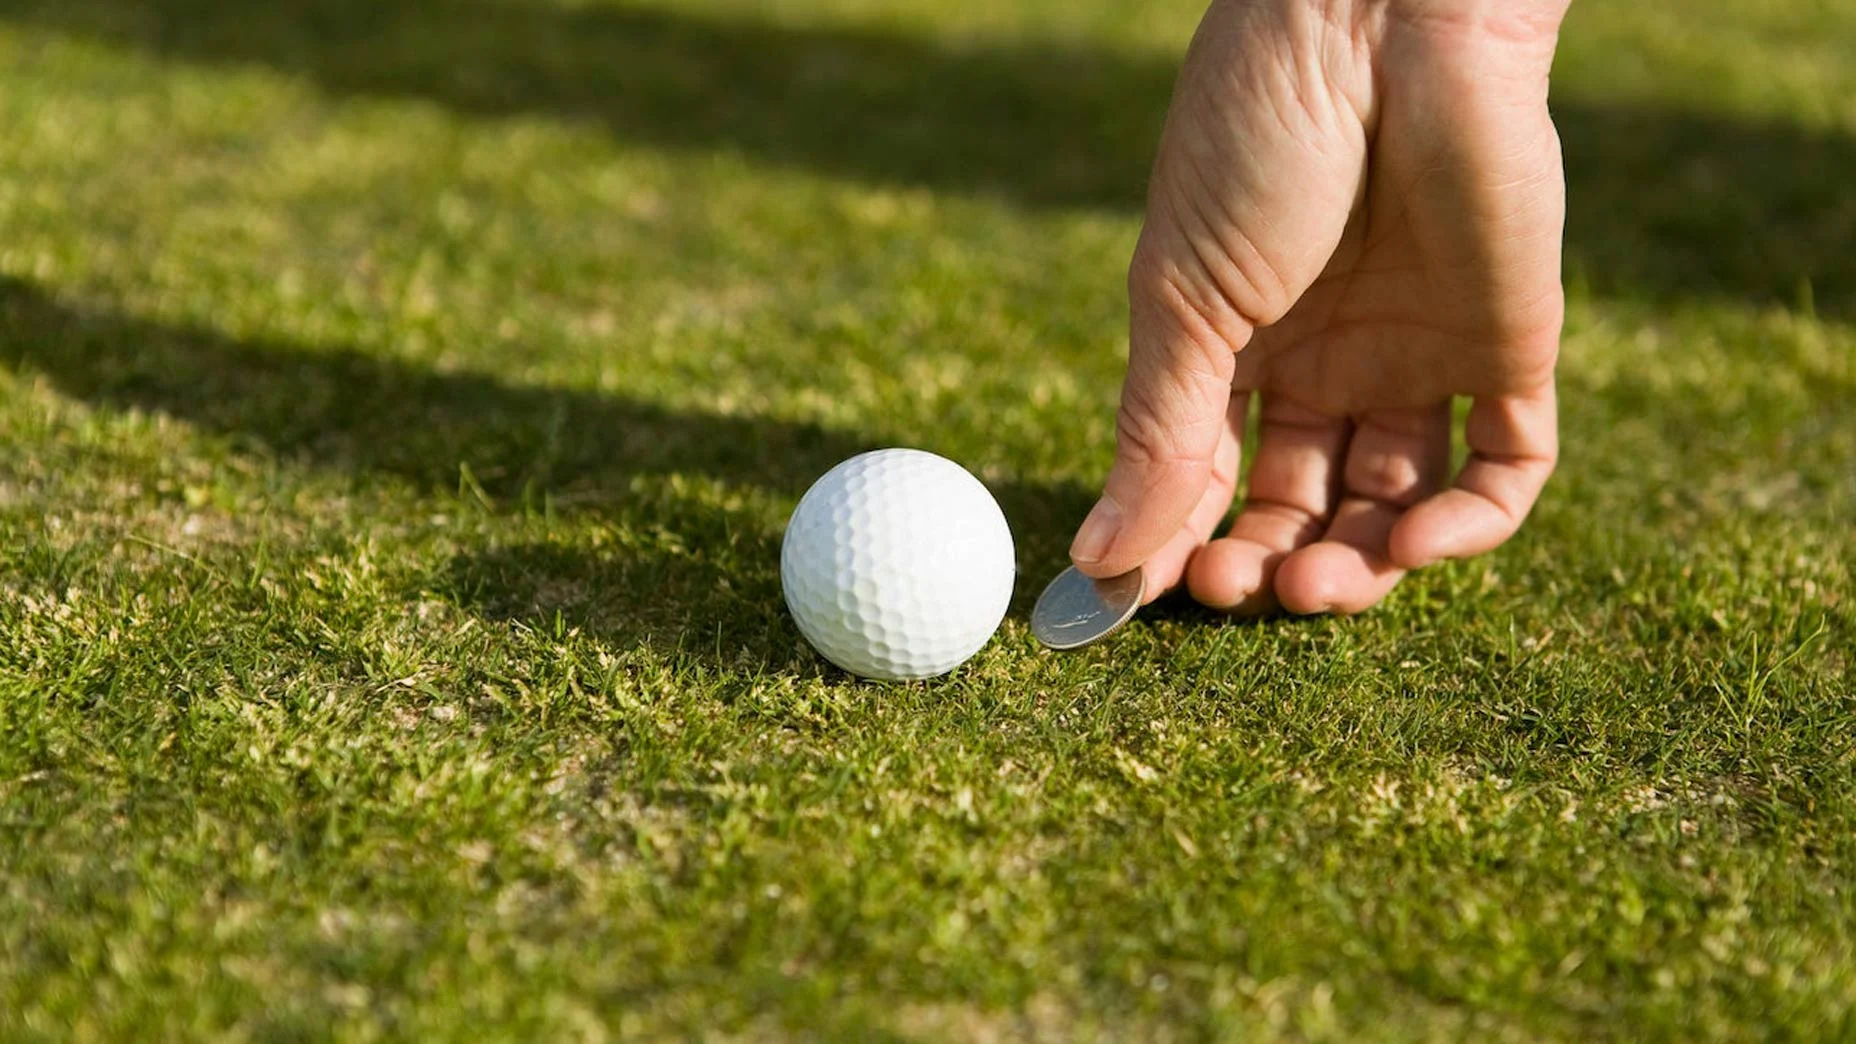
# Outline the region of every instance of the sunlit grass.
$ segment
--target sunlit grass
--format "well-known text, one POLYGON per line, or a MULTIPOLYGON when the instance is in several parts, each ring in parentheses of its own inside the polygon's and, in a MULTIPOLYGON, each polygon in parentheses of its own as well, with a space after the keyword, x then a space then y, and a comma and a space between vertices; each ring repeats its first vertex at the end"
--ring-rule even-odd
POLYGON ((44 0, 0 12, 0 875, 0 1036, 524 1038, 725 1034, 929 1039, 1834 1037, 1851 1029, 1856 461, 1856 113, 1856 19, 1829 3, 1578 6, 1555 84, 1572 185, 1563 468, 1524 535, 1496 555, 1423 573, 1366 617, 1229 625, 1180 605, 1158 607, 1110 645, 1066 658, 1039 651, 1022 620, 1108 464, 1123 325, 1122 272, 1189 4, 870 2, 621 4, 44 0), (810 655, 779 608, 779 528, 804 485, 844 455, 884 444, 921 445, 968 463, 1001 497, 1021 552, 1017 609, 993 644, 949 679, 915 686, 857 684, 810 655))

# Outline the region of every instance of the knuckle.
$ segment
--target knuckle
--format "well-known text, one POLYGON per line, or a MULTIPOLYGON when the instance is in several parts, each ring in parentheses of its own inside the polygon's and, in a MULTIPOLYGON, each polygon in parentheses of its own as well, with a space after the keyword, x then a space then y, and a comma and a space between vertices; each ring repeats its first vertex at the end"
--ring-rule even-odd
MULTIPOLYGON (((1130 303, 1162 317, 1204 339, 1215 341, 1228 352, 1241 351, 1264 318, 1281 318, 1275 300, 1286 296, 1286 290, 1245 242, 1227 242, 1231 237, 1202 229, 1196 237, 1173 224, 1160 245, 1144 234, 1127 271, 1130 303)), ((1208 226, 1211 219, 1194 218, 1197 225, 1208 226)))
POLYGON ((1134 463, 1146 465, 1165 458, 1171 450, 1165 426, 1146 405, 1138 391, 1126 390, 1116 414, 1115 427, 1117 444, 1120 455, 1134 463))
POLYGON ((1125 384, 1116 416, 1116 436, 1120 456, 1130 463, 1150 469, 1176 466, 1207 470, 1212 466, 1218 442, 1217 425, 1222 424, 1229 390, 1223 387, 1181 387, 1165 379, 1131 380, 1125 384))
POLYGON ((1140 391, 1130 388, 1124 395, 1116 416, 1116 437, 1120 455, 1131 463, 1149 467, 1196 460, 1190 440, 1182 437, 1182 425, 1156 409, 1140 391))
POLYGON ((1134 324, 1131 366, 1150 366, 1158 371, 1152 377, 1169 377, 1187 385, 1217 385, 1228 393, 1236 362, 1236 348, 1220 326, 1218 313, 1204 289, 1168 268, 1149 268, 1150 262, 1137 262, 1129 286, 1141 286, 1129 294, 1130 318, 1134 324))
POLYGON ((1432 484, 1412 459, 1397 455, 1377 453, 1360 455, 1349 460, 1346 479, 1349 490, 1358 496, 1400 507, 1409 506, 1420 498, 1432 484))
POLYGON ((1234 314, 1218 293, 1199 280, 1186 277, 1171 266, 1137 260, 1130 270, 1130 306, 1137 350, 1161 352, 1167 367, 1229 380, 1235 354, 1247 341, 1232 329, 1234 314))
POLYGON ((1144 236, 1137 245, 1129 265, 1127 276, 1127 289, 1132 302, 1165 302, 1179 293, 1179 284, 1185 281, 1178 269, 1177 263, 1169 253, 1154 245, 1151 238, 1144 236))

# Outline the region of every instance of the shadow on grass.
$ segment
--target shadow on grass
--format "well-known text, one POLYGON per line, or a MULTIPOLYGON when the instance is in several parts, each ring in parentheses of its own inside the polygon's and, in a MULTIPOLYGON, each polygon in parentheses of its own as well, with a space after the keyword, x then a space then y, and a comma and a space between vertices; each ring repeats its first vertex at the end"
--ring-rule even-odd
MULTIPOLYGON (((538 116, 593 123, 620 140, 673 149, 739 151, 758 161, 871 182, 999 196, 1024 205, 1138 208, 1175 69, 1173 59, 1035 42, 946 42, 877 29, 794 27, 637 7, 436 0, 17 0, 0 19, 94 38, 190 63, 261 65, 309 80, 332 95, 424 100, 472 116, 538 116)), ((1856 194, 1847 189, 1856 161, 1856 138, 1786 124, 1562 97, 1555 100, 1571 184, 1568 262, 1599 292, 1661 301, 1716 297, 1762 305, 1799 303, 1807 283, 1821 314, 1856 315, 1856 194)))
MULTIPOLYGON (((435 373, 353 349, 312 348, 280 341, 239 341, 206 329, 173 326, 68 304, 27 282, 0 277, 0 364, 44 376, 63 394, 108 407, 161 413, 283 459, 372 479, 389 475, 427 493, 455 493, 466 470, 500 510, 590 515, 608 523, 580 542, 539 542, 471 549, 432 582, 440 591, 493 616, 551 626, 556 613, 615 642, 647 641, 677 649, 751 648, 778 656, 794 642, 780 609, 776 562, 780 535, 761 511, 729 500, 728 489, 754 488, 792 499, 829 466, 857 452, 892 441, 799 422, 682 410, 590 391, 509 384, 482 373, 435 373)), ((1020 537, 1021 567, 1040 575, 1057 569, 1069 530, 1091 503, 1092 493, 1072 484, 989 483, 1020 537)))
POLYGON ((879 30, 786 27, 639 7, 442 0, 29 0, 0 14, 0 19, 37 23, 192 62, 262 65, 308 78, 330 94, 426 100, 472 116, 540 116, 593 123, 622 140, 680 149, 734 148, 758 160, 860 179, 998 194, 1040 203, 1129 205, 1140 196, 1173 75, 1169 66, 1054 45, 950 46, 879 30))
POLYGON ((1856 168, 1856 136, 1785 124, 1654 108, 1607 107, 1583 102, 1555 102, 1554 114, 1563 142, 1568 181, 1567 259, 1598 293, 1660 303, 1716 299, 1762 307, 1808 305, 1825 317, 1848 320, 1856 313, 1856 197, 1848 173, 1856 168))

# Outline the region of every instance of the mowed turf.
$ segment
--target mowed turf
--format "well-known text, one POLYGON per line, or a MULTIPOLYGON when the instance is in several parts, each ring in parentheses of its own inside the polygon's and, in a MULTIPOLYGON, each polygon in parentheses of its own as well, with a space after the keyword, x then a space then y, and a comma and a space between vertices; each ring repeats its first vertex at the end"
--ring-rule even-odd
POLYGON ((1104 646, 1064 658, 1039 651, 1023 619, 1106 471, 1124 342, 1122 275, 1173 70, 1197 14, 1191 0, 723 0, 617 4, 599 0, 14 0, 0 16, 0 1038, 855 1039, 1829 1039, 1856 1031, 1856 8, 1826 0, 1576 3, 1553 87, 1571 177, 1563 467, 1523 535, 1496 555, 1415 575, 1370 615, 1239 624, 1166 604, 1104 646), (1018 537, 1020 588, 998 639, 950 678, 916 686, 856 683, 808 652, 781 608, 776 558, 783 519, 812 477, 858 449, 918 445, 967 463, 997 492, 1018 537))

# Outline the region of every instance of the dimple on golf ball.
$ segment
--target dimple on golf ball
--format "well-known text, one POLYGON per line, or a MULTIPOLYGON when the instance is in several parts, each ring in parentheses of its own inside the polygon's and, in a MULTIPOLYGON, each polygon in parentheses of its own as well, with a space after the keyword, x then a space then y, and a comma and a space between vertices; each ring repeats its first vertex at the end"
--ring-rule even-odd
POLYGON ((1001 509, 982 483, 958 464, 932 453, 910 449, 882 449, 852 457, 825 473, 802 497, 786 529, 781 552, 782 586, 787 606, 803 635, 823 657, 852 674, 883 680, 922 679, 946 673, 978 652, 1000 625, 1011 597, 1015 573, 1013 539, 1001 509))

